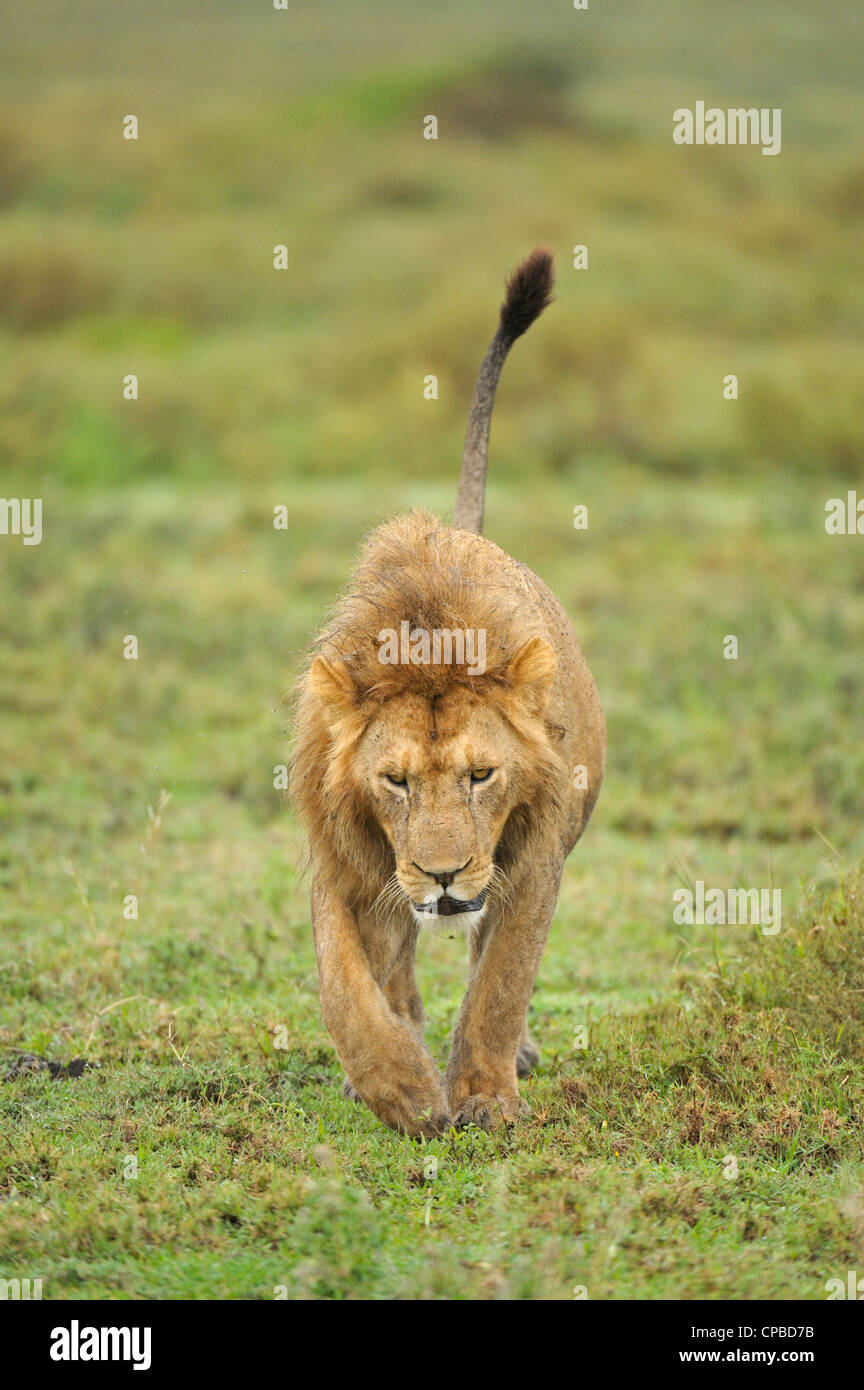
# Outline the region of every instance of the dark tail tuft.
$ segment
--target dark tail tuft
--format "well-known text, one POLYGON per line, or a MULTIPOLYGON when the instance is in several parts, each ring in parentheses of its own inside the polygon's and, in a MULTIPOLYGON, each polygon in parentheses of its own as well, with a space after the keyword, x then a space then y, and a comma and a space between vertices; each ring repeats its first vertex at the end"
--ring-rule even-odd
POLYGON ((515 271, 507 282, 505 301, 501 307, 499 324, 480 369, 470 410, 453 524, 456 528, 482 534, 486 471, 490 423, 497 385, 504 362, 514 341, 524 333, 550 302, 553 283, 553 257, 546 249, 536 249, 515 271))
POLYGON ((507 282, 505 299, 500 314, 500 333, 511 342, 521 336, 550 303, 554 284, 553 257, 549 251, 538 247, 519 265, 507 282))

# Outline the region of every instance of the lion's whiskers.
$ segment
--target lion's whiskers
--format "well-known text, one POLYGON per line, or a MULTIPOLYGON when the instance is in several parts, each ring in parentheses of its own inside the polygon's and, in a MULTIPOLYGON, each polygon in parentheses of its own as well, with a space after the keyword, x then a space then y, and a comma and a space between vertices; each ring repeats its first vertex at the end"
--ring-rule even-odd
POLYGON ((373 910, 377 919, 387 929, 392 930, 395 924, 394 919, 399 905, 408 901, 407 897, 398 880, 395 871, 387 881, 373 904, 373 910))
POLYGON ((497 901, 501 909, 505 910, 512 906, 514 898, 513 887, 506 873, 497 864, 493 863, 492 868, 492 875, 489 886, 489 896, 497 901))

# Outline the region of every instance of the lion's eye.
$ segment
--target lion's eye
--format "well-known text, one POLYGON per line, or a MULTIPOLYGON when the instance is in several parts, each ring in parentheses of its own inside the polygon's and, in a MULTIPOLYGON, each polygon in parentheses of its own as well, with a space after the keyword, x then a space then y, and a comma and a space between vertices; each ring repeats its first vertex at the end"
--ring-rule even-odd
POLYGON ((385 773, 384 776, 386 782, 394 788, 403 789, 407 788, 407 777, 399 778, 385 773))
POLYGON ((481 783, 489 780, 494 770, 495 769, 490 768, 486 769, 476 769, 471 774, 471 779, 472 783, 481 783))

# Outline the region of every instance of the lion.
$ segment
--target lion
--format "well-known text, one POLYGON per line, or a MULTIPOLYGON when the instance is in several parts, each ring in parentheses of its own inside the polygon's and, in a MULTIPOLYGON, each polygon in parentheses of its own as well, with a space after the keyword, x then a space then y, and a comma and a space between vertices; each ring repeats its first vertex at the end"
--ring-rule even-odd
POLYGON ((509 1125, 527 1111, 517 1084, 540 1060, 525 1019, 556 903, 565 859, 585 828, 600 790, 605 761, 605 724, 599 696, 568 617, 543 580, 481 535, 490 419, 498 379, 508 350, 551 301, 552 255, 537 249, 508 280, 500 320, 474 389, 453 525, 419 511, 388 521, 368 536, 353 579, 318 639, 313 658, 300 682, 290 791, 308 830, 312 877, 311 906, 323 1018, 345 1072, 344 1094, 365 1103, 384 1124, 409 1136, 430 1136, 449 1127, 509 1125), (415 948, 421 930, 442 920, 466 930, 469 944, 468 982, 443 1077, 424 1041, 424 1010, 414 977, 415 948))

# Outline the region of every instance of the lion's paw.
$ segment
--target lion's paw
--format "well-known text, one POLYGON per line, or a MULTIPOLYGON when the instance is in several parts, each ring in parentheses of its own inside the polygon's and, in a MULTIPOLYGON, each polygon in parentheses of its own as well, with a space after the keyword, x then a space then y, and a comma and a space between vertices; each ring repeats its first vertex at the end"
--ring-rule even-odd
POLYGON ((432 1138, 444 1133, 451 1125, 451 1120, 442 1100, 433 1096, 417 1096, 413 1101, 407 1098, 399 1101, 378 1099, 370 1107, 388 1127, 413 1138, 432 1138))
POLYGON ((383 1093, 362 1095, 346 1076, 343 1081, 342 1095, 348 1099, 366 1106, 387 1126, 410 1137, 434 1137, 445 1132, 452 1125, 443 1090, 437 1081, 426 1086, 421 1084, 399 1085, 388 1084, 383 1093))
POLYGON ((465 1098, 454 1107, 455 1113, 453 1120, 454 1128, 464 1128, 472 1123, 484 1130, 489 1131, 503 1124, 511 1125, 518 1119, 530 1116, 530 1108, 526 1102, 517 1096, 486 1095, 478 1094, 465 1098))

